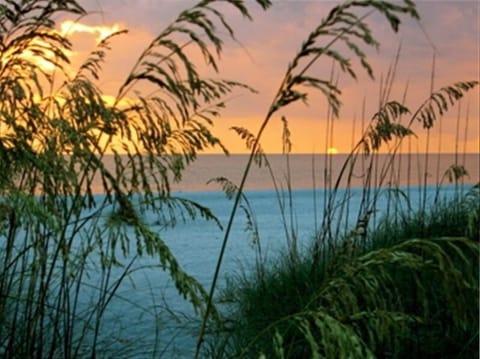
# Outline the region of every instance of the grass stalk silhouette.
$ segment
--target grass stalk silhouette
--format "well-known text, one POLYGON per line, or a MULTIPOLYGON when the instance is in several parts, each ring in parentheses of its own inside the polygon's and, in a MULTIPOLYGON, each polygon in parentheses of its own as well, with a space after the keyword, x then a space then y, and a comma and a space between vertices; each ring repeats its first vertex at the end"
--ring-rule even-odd
MULTIPOLYGON (((62 12, 81 18, 89 14, 74 0, 27 0, 0 4, 0 226, 0 355, 7 358, 30 357, 97 357, 106 351, 132 356, 145 349, 148 355, 167 355, 173 339, 160 343, 160 323, 155 323, 155 342, 150 349, 125 345, 121 336, 105 337, 102 332, 110 319, 107 312, 117 300, 158 318, 154 286, 147 284, 153 308, 144 308, 118 291, 137 272, 146 269, 165 272, 179 296, 188 301, 201 319, 195 345, 195 358, 201 356, 210 323, 221 336, 228 327, 213 301, 232 226, 240 208, 247 214, 249 229, 255 234, 257 282, 250 293, 262 305, 262 295, 296 289, 292 303, 270 300, 268 304, 276 311, 280 304, 288 305, 288 314, 271 317, 266 326, 255 322, 251 336, 238 337, 242 347, 231 355, 322 356, 353 353, 359 357, 371 357, 376 353, 389 355, 388 346, 404 349, 419 344, 410 337, 401 343, 391 337, 391 332, 408 333, 413 321, 422 339, 428 339, 425 354, 437 355, 429 329, 446 328, 463 348, 450 341, 444 347, 467 355, 474 354, 471 317, 475 316, 476 270, 471 264, 478 255, 478 193, 474 190, 450 203, 431 213, 426 212, 426 188, 418 190, 422 209, 414 218, 403 212, 402 199, 410 206, 409 199, 399 188, 394 159, 406 137, 409 142, 408 174, 412 167, 411 137, 415 123, 429 132, 438 119, 479 83, 467 80, 433 91, 434 64, 430 97, 412 114, 403 102, 390 101, 400 49, 381 84, 378 109, 367 124, 366 109, 361 109, 362 134, 337 175, 333 177, 333 156, 325 155, 323 223, 317 223, 318 203, 314 203, 315 225, 321 228, 312 240, 311 257, 305 257, 300 249, 293 202, 290 130, 282 110, 296 102, 308 103, 311 91, 321 93, 327 104, 326 150, 334 146, 333 135, 340 108, 340 74, 356 79, 356 68, 349 58, 359 61, 359 69, 374 77, 365 49, 379 47, 367 22, 370 15, 378 12, 395 32, 404 17, 419 18, 414 2, 408 0, 398 3, 379 0, 348 1, 333 7, 306 38, 292 59, 256 134, 239 127, 232 128, 246 143, 250 153, 238 187, 225 179, 217 179, 234 199, 209 291, 184 270, 160 232, 148 221, 151 214, 167 229, 184 220, 202 218, 221 224, 208 207, 171 194, 171 187, 202 151, 214 147, 228 152, 212 128, 232 91, 255 91, 236 81, 204 77, 187 55, 193 50, 202 55, 208 68, 216 73, 225 38, 236 39, 226 16, 230 9, 250 20, 250 3, 239 0, 216 1, 204 0, 181 12, 139 55, 130 72, 118 88, 112 105, 105 100, 99 87, 100 73, 112 43, 127 31, 120 30, 101 40, 80 67, 73 69, 68 55, 74 45, 54 28, 62 12), (269 271, 252 211, 243 189, 253 165, 266 164, 275 189, 288 251, 275 272, 269 271), (264 132, 278 114, 283 124, 282 143, 286 169, 285 189, 276 176, 260 143, 264 132), (362 166, 363 193, 355 224, 337 218, 350 214, 351 184, 358 166, 362 166), (316 75, 313 67, 321 61, 332 62, 331 72, 324 78, 316 75), (381 196, 387 196, 387 219, 378 218, 376 212, 381 196), (419 310, 410 298, 422 298, 423 291, 429 294, 419 310), (424 284, 424 278, 443 284, 445 291, 424 284), (377 155, 387 145, 388 155, 383 163, 377 155), (427 322, 429 311, 438 315, 433 322, 427 322), (49 63, 54 70, 45 69, 37 59, 49 63), (407 294, 398 301, 392 300, 398 293, 407 294), (153 263, 141 264, 140 258, 149 258, 153 263), (104 162, 111 152, 112 167, 104 162), (385 298, 374 294, 385 288, 385 298), (420 239, 427 232, 434 238, 420 239), (466 228, 465 233, 448 230, 466 228), (398 237, 385 236, 393 231, 398 237)), ((459 106, 454 165, 443 175, 442 179, 460 185, 467 171, 460 165, 459 148, 461 110, 459 106)), ((272 4, 267 0, 254 1, 265 10, 272 4)), ((467 140, 469 115, 467 109, 464 136, 467 140)), ((312 183, 316 187, 314 161, 312 157, 312 183)), ((428 165, 430 144, 423 158, 428 165)), ((427 184, 426 169, 419 182, 427 184)), ((219 355, 230 355, 229 347, 219 355)), ((247 307, 249 297, 239 304, 247 307)))
POLYGON ((321 57, 326 56, 339 63, 343 71, 355 78, 355 73, 349 61, 337 52, 331 49, 336 42, 345 42, 360 60, 363 67, 370 76, 372 71, 362 50, 353 41, 358 40, 368 46, 373 46, 377 45, 364 21, 375 9, 384 14, 393 30, 398 31, 399 20, 397 14, 406 13, 417 19, 418 15, 414 6, 410 1, 406 1, 404 6, 400 5, 394 5, 384 2, 362 1, 364 2, 347 2, 335 7, 330 13, 310 35, 302 45, 300 51, 290 63, 265 117, 251 145, 250 155, 242 176, 225 231, 208 297, 207 306, 198 337, 195 358, 198 358, 203 341, 221 266, 233 222, 249 172, 259 149, 259 142, 265 129, 275 113, 282 108, 292 103, 300 100, 304 102, 307 100, 307 93, 300 90, 299 85, 310 86, 319 90, 325 95, 334 115, 338 116, 339 100, 337 96, 339 91, 334 83, 308 76, 308 71, 321 57), (361 17, 358 17, 349 11, 351 7, 357 6, 362 7, 369 7, 374 8, 361 17), (327 36, 332 36, 325 46, 317 47, 317 41, 327 36), (300 60, 306 60, 306 65, 301 64, 300 60), (344 26, 337 28, 340 24, 344 26))

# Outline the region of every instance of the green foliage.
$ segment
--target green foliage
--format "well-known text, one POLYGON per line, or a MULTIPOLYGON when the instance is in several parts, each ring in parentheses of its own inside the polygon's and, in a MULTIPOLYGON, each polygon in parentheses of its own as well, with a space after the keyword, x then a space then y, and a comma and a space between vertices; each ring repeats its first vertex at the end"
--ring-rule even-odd
MULTIPOLYGON (((369 159, 364 166, 366 170, 361 207, 358 214, 357 227, 367 228, 372 214, 375 210, 378 199, 382 192, 382 187, 389 178, 392 170, 392 164, 399 149, 404 139, 415 134, 412 129, 412 124, 417 120, 421 119, 424 128, 429 129, 434 122, 458 100, 462 98, 466 93, 478 85, 478 81, 466 81, 445 87, 434 93, 412 114, 406 106, 395 101, 386 102, 372 117, 370 123, 358 142, 351 151, 339 172, 331 191, 329 192, 322 227, 322 231, 317 237, 314 251, 319 251, 319 247, 341 235, 340 223, 335 227, 332 220, 342 214, 349 201, 347 197, 341 199, 337 198, 338 191, 342 184, 349 183, 354 175, 354 167, 361 156, 362 160, 369 159), (387 146, 389 158, 378 173, 374 173, 376 162, 374 154, 378 153, 383 146, 387 146), (411 115, 406 124, 402 124, 402 117, 411 115), (432 106, 432 101, 436 103, 438 107, 432 106), (424 116, 428 116, 429 120, 425 122, 424 116)), ((460 179, 469 174, 464 167, 457 165, 452 165, 443 176, 456 183, 460 179)))
MULTIPOLYGON (((391 153, 393 158, 403 139, 413 135, 412 124, 418 120, 426 130, 467 92, 479 84, 476 80, 445 87, 436 92, 412 115, 407 107, 395 101, 386 102, 372 118, 371 123, 345 164, 330 195, 324 218, 323 230, 314 243, 313 257, 293 262, 291 246, 281 263, 267 267, 257 265, 255 276, 241 279, 225 294, 233 303, 235 311, 229 315, 227 321, 232 327, 221 342, 220 356, 243 357, 299 357, 403 357, 408 353, 420 358, 457 355, 475 356, 475 345, 478 329, 470 318, 478 318, 478 245, 465 239, 448 238, 416 240, 411 234, 401 242, 391 236, 391 227, 382 240, 357 243, 347 238, 343 246, 325 246, 324 238, 340 234, 339 226, 335 232, 332 221, 338 208, 343 211, 348 198, 339 206, 336 197, 343 175, 352 176, 353 166, 361 150, 366 157, 395 140, 391 153), (409 114, 410 119, 405 126, 399 120, 409 114), (444 332, 451 333, 451 338, 445 341, 444 332), (434 345, 443 340, 441 348, 434 345), (378 248, 364 251, 372 245, 378 248)), ((381 2, 346 2, 333 9, 329 15, 309 37, 290 65, 278 92, 256 137, 243 128, 234 128, 252 152, 237 193, 239 198, 252 161, 260 164, 259 157, 269 164, 259 145, 262 133, 274 113, 299 99, 307 103, 308 93, 303 88, 312 87, 324 94, 334 117, 338 116, 340 91, 331 81, 308 76, 307 72, 322 57, 332 58, 342 71, 357 78, 348 58, 332 49, 333 43, 342 42, 358 57, 363 68, 373 77, 373 73, 364 53, 353 40, 358 40, 368 46, 378 46, 364 20, 349 12, 350 7, 371 6, 385 15, 394 30, 398 30, 399 20, 394 12, 405 12, 418 19, 413 3, 406 1, 404 7, 381 2), (318 40, 331 39, 324 47, 318 45, 318 40)), ((434 231, 424 215, 409 220, 422 222, 421 235, 464 235, 460 225, 447 228, 452 221, 469 218, 470 224, 478 211, 465 210, 457 208, 454 213, 440 210, 432 214, 435 223, 442 221, 441 216, 449 216, 450 221, 434 231)), ((365 235, 380 192, 374 189, 372 193, 365 191, 356 228, 365 235)), ((468 173, 459 167, 453 167, 445 174, 457 180, 468 173)), ((388 161, 380 174, 380 186, 392 167, 388 161)), ((367 171, 367 184, 372 185, 373 156, 367 171)), ((288 132, 284 132, 283 145, 289 147, 288 132)), ((222 250, 228 238, 228 227, 222 250)), ((214 294, 215 280, 210 295, 214 294)), ((286 209, 280 205, 283 216, 286 209)))
MULTIPOLYGON (((374 77, 365 49, 380 46, 365 20, 374 11, 382 15, 394 32, 398 30, 402 15, 418 19, 416 7, 410 0, 394 3, 381 0, 354 0, 337 5, 312 31, 293 58, 256 135, 239 126, 232 128, 245 142, 252 153, 239 186, 223 178, 215 179, 234 202, 209 293, 183 269, 154 225, 162 229, 197 217, 219 222, 207 207, 170 194, 171 184, 181 180, 183 171, 201 151, 218 145, 226 154, 227 150, 211 130, 229 94, 236 90, 255 91, 247 85, 231 80, 204 77, 190 60, 192 51, 201 54, 207 67, 217 73, 224 37, 236 37, 218 2, 250 20, 249 4, 242 0, 204 0, 184 11, 152 41, 140 55, 112 101, 106 101, 98 85, 111 43, 127 31, 123 29, 102 39, 78 69, 73 69, 68 56, 73 47, 67 37, 55 31, 55 20, 63 13, 86 17, 86 12, 75 0, 7 0, 0 4, 0 239, 0 353, 6 357, 96 357, 106 343, 100 334, 107 310, 122 283, 137 269, 137 259, 145 255, 156 261, 150 267, 166 272, 180 295, 203 317, 195 357, 200 355, 207 328, 229 329, 212 302, 219 272, 237 207, 247 216, 247 228, 257 249, 257 272, 252 283, 249 277, 228 293, 238 306, 232 316, 233 335, 223 337, 220 356, 301 357, 371 357, 404 356, 412 346, 417 357, 438 357, 439 353, 475 355, 475 327, 468 319, 478 316, 478 192, 472 191, 463 203, 432 214, 432 219, 423 211, 416 219, 403 216, 394 220, 409 222, 401 236, 384 240, 366 236, 380 191, 371 194, 369 181, 355 228, 340 246, 328 246, 324 240, 339 234, 332 220, 341 206, 334 200, 343 175, 352 176, 352 165, 360 153, 368 156, 394 141, 393 156, 404 138, 413 135, 412 124, 418 121, 426 129, 479 82, 460 82, 433 93, 412 116, 403 104, 385 100, 345 164, 329 198, 321 234, 314 239, 312 255, 302 258, 297 252, 291 199, 279 201, 289 252, 281 263, 269 269, 263 260, 256 221, 243 189, 252 163, 265 164, 273 173, 259 142, 272 117, 297 101, 308 102, 311 89, 323 95, 334 118, 339 116, 341 91, 333 80, 315 76, 313 69, 322 60, 332 61, 347 77, 358 78, 350 58, 359 62, 362 70, 374 77), (446 331, 450 334, 441 347, 435 345, 446 331), (153 223, 147 223, 145 213, 156 215, 153 223), (113 155, 113 165, 105 164, 106 154, 113 155), (462 228, 462 233, 450 233, 446 228, 462 228), (410 116, 406 126, 400 123, 401 116, 410 116), (91 272, 98 276, 98 282, 91 284, 91 272), (359 8, 368 10, 364 16, 356 15, 359 8), (432 231, 443 222, 442 233, 432 231), (365 242, 357 243, 356 236, 361 234, 365 242), (290 209, 290 228, 285 211, 290 209), (427 238, 448 236, 461 238, 427 238)), ((468 174, 465 169, 455 164, 444 176, 455 183, 468 174)), ((283 149, 288 162, 291 144, 287 120, 283 117, 283 149)), ((255 1, 265 10, 271 5, 269 0, 255 1)), ((393 224, 385 220, 376 235, 393 224)))
MULTIPOLYGON (((213 120, 218 117, 227 96, 236 89, 251 91, 250 87, 235 81, 204 77, 189 59, 186 51, 201 53, 208 67, 216 71, 225 36, 234 38, 234 33, 223 14, 216 7, 217 1, 203 1, 184 11, 146 47, 118 91, 113 103, 107 102, 98 86, 102 68, 112 42, 127 30, 116 32, 102 39, 78 70, 71 67, 68 53, 73 47, 67 37, 54 30, 61 12, 78 17, 88 15, 76 1, 6 1, 0 5, 0 140, 1 199, 0 232, 2 251, 0 258, 0 352, 7 357, 70 357, 95 356, 101 346, 99 335, 106 309, 120 285, 136 268, 136 258, 147 255, 156 259, 152 266, 167 272, 180 295, 191 303, 198 312, 205 309, 206 293, 199 283, 184 271, 162 238, 143 217, 144 212, 154 213, 162 226, 171 226, 180 221, 200 217, 217 221, 210 210, 196 203, 169 195, 171 183, 181 180, 183 170, 195 159, 198 152, 215 145, 227 151, 212 131, 213 120), (91 289, 87 283, 91 271, 97 272, 99 284, 91 289), (89 292, 93 293, 91 305, 86 308, 79 304, 89 292), (113 154, 114 162, 111 166, 104 163, 106 154, 113 154)), ((250 18, 248 6, 244 1, 232 0, 226 4, 246 18, 250 18)), ((264 9, 271 3, 267 0, 257 0, 264 9)))
POLYGON ((342 71, 355 78, 356 74, 346 56, 332 48, 334 44, 344 44, 360 62, 363 68, 372 76, 372 71, 365 54, 361 46, 372 47, 378 44, 365 20, 368 14, 361 18, 352 11, 356 8, 370 8, 382 14, 394 31, 398 31, 401 15, 409 15, 414 18, 418 19, 418 15, 415 5, 409 0, 405 0, 401 5, 393 4, 385 1, 361 0, 359 1, 348 1, 333 8, 329 14, 310 34, 290 63, 256 136, 252 137, 245 129, 234 129, 242 138, 246 139, 251 155, 244 171, 226 229, 209 294, 209 300, 197 343, 196 358, 198 358, 203 340, 219 272, 235 215, 240 202, 242 192, 252 164, 257 159, 261 156, 260 140, 265 129, 275 114, 288 105, 300 100, 307 104, 308 94, 308 88, 318 91, 323 94, 335 117, 337 117, 340 105, 339 95, 340 91, 332 81, 315 77, 309 73, 314 65, 323 59, 328 59, 339 65, 342 71))
POLYGON ((477 228, 480 223, 475 219, 475 213, 478 213, 478 200, 480 199, 478 191, 478 186, 475 186, 463 196, 458 195, 458 197, 451 200, 437 200, 431 209, 424 211, 411 208, 407 211, 401 211, 388 217, 383 218, 377 226, 375 232, 370 235, 370 242, 369 246, 374 249, 378 246, 390 245, 397 242, 411 238, 421 238, 426 236, 435 237, 445 236, 452 237, 462 236, 478 243, 479 237, 471 228, 477 228))
MULTIPOLYGON (((378 232, 374 231, 366 247, 358 243, 356 251, 351 251, 351 239, 347 238, 344 246, 325 248, 320 266, 311 268, 312 258, 309 254, 294 265, 285 253, 283 262, 272 263, 250 275, 245 275, 232 282, 224 297, 232 302, 231 311, 226 314, 232 330, 224 334, 229 344, 224 346, 231 357, 254 357, 256 353, 264 353, 265 357, 280 358, 316 357, 320 358, 341 357, 363 358, 368 357, 382 357, 447 358, 463 353, 460 357, 471 358, 477 356, 478 327, 474 318, 478 318, 478 243, 465 238, 427 238, 437 233, 432 226, 422 233, 426 239, 414 239, 391 237, 396 233, 402 233, 401 227, 385 229, 379 226, 378 232)), ((448 215, 462 220, 464 212, 457 211, 448 215)), ((457 227, 456 234, 462 236, 463 228, 457 227)), ((439 219, 440 210, 430 215, 439 219)))

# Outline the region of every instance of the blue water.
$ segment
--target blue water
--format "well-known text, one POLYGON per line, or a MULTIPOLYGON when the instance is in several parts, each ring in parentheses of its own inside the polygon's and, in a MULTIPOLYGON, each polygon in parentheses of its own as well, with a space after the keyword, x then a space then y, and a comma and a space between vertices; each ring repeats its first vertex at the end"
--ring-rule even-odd
MULTIPOLYGON (((298 239, 298 250, 307 251, 322 225, 326 191, 321 188, 331 186, 327 178, 336 178, 345 160, 345 155, 334 156, 329 171, 323 155, 292 155, 287 169, 285 156, 273 155, 269 158, 278 188, 285 188, 288 177, 292 190, 290 198, 288 192, 276 193, 269 171, 265 167, 253 168, 246 183, 246 194, 258 231, 259 242, 254 241, 254 233, 247 228, 247 218, 242 208, 237 211, 223 261, 216 294, 220 294, 228 279, 240 273, 249 273, 254 269, 257 256, 261 253, 263 260, 274 261, 277 254, 288 246, 293 233, 298 239), (278 201, 283 204, 283 213, 278 201)), ((161 268, 159 257, 135 257, 135 234, 129 226, 126 230, 132 247, 129 255, 117 257, 124 266, 114 268, 106 285, 109 291, 120 283, 104 312, 98 347, 99 353, 110 353, 109 357, 128 358, 191 358, 199 328, 199 317, 189 302, 178 293, 168 273, 161 268)), ((167 245, 183 270, 194 278, 208 291, 211 284, 218 257, 233 204, 215 184, 207 184, 212 177, 223 176, 238 184, 247 160, 245 154, 228 157, 217 155, 204 155, 188 167, 179 183, 173 184, 173 195, 196 202, 210 209, 220 223, 199 218, 178 223, 173 227, 167 227, 162 219, 151 212, 142 213, 142 219, 167 245)), ((430 161, 434 166, 425 171, 422 166, 423 156, 400 155, 392 168, 395 177, 382 176, 382 163, 386 163, 387 156, 378 155, 378 169, 372 172, 400 187, 410 200, 409 204, 400 195, 393 205, 406 210, 410 204, 415 209, 423 198, 424 188, 416 185, 438 183, 442 174, 457 158, 453 155, 441 155, 440 162, 430 161)), ((345 232, 355 225, 362 197, 364 181, 363 165, 359 162, 354 170, 350 190, 339 189, 331 223, 345 232)), ((88 254, 89 271, 83 276, 76 318, 79 334, 85 327, 85 322, 91 320, 89 316, 97 305, 105 272, 101 272, 99 252, 88 254)), ((99 248, 88 223, 76 234, 74 247, 86 249, 89 241, 97 252, 99 248)), ((380 191, 373 215, 373 222, 381 220, 393 192, 384 187, 380 191)), ((464 181, 471 184, 477 182, 479 177, 479 156, 466 154, 464 163, 470 174, 464 181)), ((442 186, 441 197, 452 197, 456 192, 455 186, 442 186)), ((426 186, 428 202, 432 202, 436 194, 436 186, 426 186)), ((98 203, 103 197, 101 180, 94 183, 98 203)), ((83 342, 88 353, 93 331, 90 327, 83 342)), ((106 166, 112 166, 112 157, 105 158, 106 166)), ((105 217, 101 217, 98 228, 103 228, 102 224, 105 217)), ((51 301, 54 305, 56 297, 52 295, 51 301)), ((97 237, 103 238, 106 232, 97 237)), ((381 184, 374 179, 372 183, 381 184)))
MULTIPOLYGON (((117 295, 109 305, 102 334, 107 333, 106 343, 113 341, 111 349, 118 347, 121 354, 124 350, 122 345, 128 342, 143 353, 136 352, 134 357, 151 357, 155 342, 158 346, 154 356, 173 357, 191 357, 198 329, 198 319, 189 303, 179 296, 167 274, 158 268, 144 268, 131 274, 118 289, 117 295), (160 328, 160 332, 156 333, 154 328, 160 328)), ((155 224, 156 218, 151 213, 143 219, 152 224, 152 229, 158 231, 177 259, 183 269, 197 280, 208 290, 211 283, 224 232, 215 222, 200 219, 177 224, 174 228, 166 228, 155 224)), ((270 259, 287 246, 287 240, 278 203, 278 198, 274 191, 249 191, 245 193, 257 220, 262 255, 270 259)), ((315 226, 320 229, 324 197, 324 190, 310 190, 293 190, 292 195, 292 211, 287 213, 287 226, 289 231, 294 230, 299 240, 300 250, 308 248, 316 232, 315 226)), ((239 210, 235 219, 222 266, 218 293, 225 284, 227 279, 240 271, 247 272, 254 268, 256 248, 252 240, 252 235, 246 229, 246 216, 239 210)), ((218 219, 222 227, 225 228, 233 204, 220 192, 199 192, 195 193, 173 193, 197 202, 211 209, 218 219)), ((361 198, 361 189, 354 189, 347 193, 350 199, 348 214, 343 214, 342 218, 333 218, 347 226, 354 225, 361 198)), ((383 193, 377 204, 376 218, 380 219, 384 212, 387 202, 387 192, 383 193)), ((410 194, 411 201, 410 206, 415 208, 421 198, 418 188, 402 189, 410 194)), ((143 258, 135 261, 134 268, 157 264, 157 259, 143 258)), ((441 191, 442 198, 451 197, 456 193, 455 186, 445 186, 441 191)), ((429 187, 427 194, 430 203, 435 196, 436 187, 429 187)), ((288 196, 284 195, 283 200, 288 204, 288 196)), ((339 191, 339 197, 343 196, 345 192, 339 191)), ((402 208, 408 208, 405 202, 402 208)))
MULTIPOLYGON (((265 167, 252 169, 246 184, 246 195, 257 225, 259 242, 253 242, 254 236, 247 228, 247 218, 242 208, 237 211, 228 243, 216 293, 220 293, 229 278, 239 273, 253 271, 260 247, 263 259, 274 261, 278 252, 286 248, 293 232, 297 236, 299 251, 308 249, 321 226, 326 192, 321 186, 330 187, 327 178, 336 178, 345 160, 346 155, 335 155, 329 171, 323 155, 291 155, 289 170, 284 156, 273 155, 268 157, 278 186, 285 188, 287 176, 292 187, 291 199, 286 191, 276 195, 270 174, 265 167), (284 222, 279 200, 284 204, 284 222)), ((132 249, 128 257, 117 257, 123 266, 113 268, 107 287, 110 292, 119 281, 118 288, 106 307, 100 332, 99 353, 109 353, 112 358, 191 358, 199 328, 199 319, 189 302, 179 295, 168 274, 160 267, 158 258, 146 257, 135 258, 135 234, 131 228, 126 227, 132 249)), ((226 157, 218 155, 204 155, 187 168, 181 182, 173 184, 173 195, 196 202, 210 209, 217 218, 219 224, 199 218, 178 223, 175 227, 168 227, 151 212, 143 213, 143 219, 154 232, 158 233, 178 261, 182 269, 194 278, 208 291, 211 282, 227 224, 233 204, 219 189, 218 185, 206 183, 214 176, 223 176, 238 184, 247 159, 245 155, 226 157)), ((401 195, 392 205, 405 210, 410 206, 417 209, 425 190, 429 204, 435 199, 437 187, 430 184, 446 182, 442 175, 458 158, 454 155, 440 155, 439 161, 430 161, 428 171, 422 167, 423 156, 400 155, 391 169, 394 176, 382 176, 382 163, 386 163, 387 157, 378 154, 377 168, 372 172, 401 188, 411 201, 408 205, 401 195), (427 183, 427 187, 415 187, 427 183)), ((351 190, 339 189, 332 222, 345 232, 355 225, 361 201, 364 182, 363 165, 359 162, 353 171, 351 190), (349 203, 343 209, 340 203, 349 203)), ((90 253, 88 257, 90 270, 83 276, 76 319, 80 330, 97 304, 102 283, 99 253, 90 253)), ((479 181, 479 155, 464 155, 463 163, 471 175, 461 180, 470 185, 479 181)), ((87 222, 83 229, 76 234, 74 247, 87 248, 89 241, 96 250, 100 247, 92 239, 93 235, 87 222)), ((373 214, 373 222, 380 220, 393 193, 384 188, 380 192, 373 214)), ((458 193, 455 186, 441 186, 441 197, 451 197, 458 193)), ((101 180, 93 184, 99 203, 103 197, 101 180)), ((84 347, 87 354, 93 330, 89 327, 84 347)), ((107 157, 105 166, 112 166, 112 157, 107 157)), ((0 251, 5 238, 0 236, 0 251)), ((19 246, 23 243, 19 232, 19 246)), ((32 260, 27 253, 25 261, 32 260)), ((103 216, 98 227, 102 228, 103 216)), ((107 233, 102 231, 100 238, 107 233)), ((374 178, 373 183, 380 185, 374 178)), ((51 302, 56 303, 53 295, 51 302)))
MULTIPOLYGON (((198 317, 194 316, 191 304, 181 298, 177 293, 167 274, 158 269, 144 269, 133 274, 118 290, 118 296, 110 304, 104 331, 117 340, 121 338, 138 338, 135 342, 144 341, 145 357, 149 357, 153 340, 162 347, 167 346, 165 357, 191 357, 198 329, 198 317), (155 338, 155 327, 159 323, 161 330, 159 337, 155 338), (150 307, 156 307, 157 313, 150 311, 150 307), (175 341, 170 342, 172 335, 175 341)), ((193 276, 208 290, 211 283, 218 255, 224 235, 224 230, 214 222, 200 219, 177 224, 174 228, 166 229, 160 225, 153 225, 153 230, 158 230, 184 270, 193 276)), ((258 225, 260 244, 264 256, 271 257, 286 246, 286 237, 281 220, 277 197, 274 191, 250 191, 246 194, 258 225)), ((222 267, 219 285, 219 291, 223 287, 227 278, 241 270, 248 271, 254 267, 256 247, 252 240, 252 234, 246 231, 246 218, 241 208, 235 218, 222 267)), ((301 239, 300 246, 307 245, 315 232, 313 190, 295 190, 293 194, 294 219, 295 229, 301 239)), ((211 209, 219 221, 222 227, 226 227, 233 203, 221 192, 199 192, 195 193, 173 193, 197 202, 211 209)), ((135 264, 139 267, 157 262, 151 259, 141 259, 135 264)), ((144 217, 145 222, 156 223, 156 217, 152 215, 144 217)), ((322 196, 319 190, 317 197, 322 196)), ((141 354, 135 353, 136 358, 141 354)))
MULTIPOLYGON (((109 353, 109 357, 128 358, 191 358, 199 328, 200 319, 189 302, 179 295, 168 273, 161 268, 159 258, 146 256, 137 258, 133 247, 129 255, 117 257, 123 266, 113 268, 108 285, 109 291, 119 282, 118 288, 106 307, 103 317, 98 346, 100 353, 109 353), (129 275, 123 276, 126 270, 129 275)), ((245 194, 258 230, 259 242, 254 242, 253 232, 247 228, 247 217, 241 208, 237 211, 222 265, 216 294, 220 294, 228 279, 240 273, 250 273, 254 268, 260 247, 263 260, 274 261, 277 254, 286 249, 293 232, 298 240, 298 250, 303 251, 308 250, 317 232, 321 230, 326 191, 322 189, 304 189, 295 187, 290 194, 284 191, 279 194, 272 190, 247 190, 245 194), (282 212, 279 200, 283 205, 284 211, 282 212)), ((190 192, 182 190, 171 194, 177 197, 190 200, 210 209, 219 221, 208 221, 199 217, 168 227, 152 212, 142 213, 142 219, 163 240, 177 260, 183 270, 194 278, 208 291, 211 284, 218 257, 233 204, 221 191, 190 192)), ((89 270, 83 278, 76 317, 80 333, 92 310, 97 306, 103 276, 99 266, 100 258, 97 252, 89 253, 89 270)), ((351 189, 339 189, 332 222, 345 231, 355 225, 364 190, 358 187, 351 189), (349 203, 342 212, 340 203, 349 203)), ((411 200, 408 204, 401 195, 393 203, 402 209, 417 208, 425 192, 429 204, 433 201, 437 193, 437 186, 421 187, 409 186, 400 189, 411 200)), ((372 221, 379 221, 384 214, 392 194, 386 187, 380 190, 372 221)), ((442 186, 439 195, 443 198, 451 198, 462 191, 454 186, 442 186)), ((74 247, 84 249, 92 233, 87 230, 83 235, 80 231, 74 247)), ((84 343, 87 354, 94 332, 89 329, 84 343)), ((130 242, 134 245, 136 236, 131 227, 126 228, 130 242)), ((96 198, 100 204, 103 195, 99 194, 96 198)), ((259 181, 255 188, 261 187, 259 181)))

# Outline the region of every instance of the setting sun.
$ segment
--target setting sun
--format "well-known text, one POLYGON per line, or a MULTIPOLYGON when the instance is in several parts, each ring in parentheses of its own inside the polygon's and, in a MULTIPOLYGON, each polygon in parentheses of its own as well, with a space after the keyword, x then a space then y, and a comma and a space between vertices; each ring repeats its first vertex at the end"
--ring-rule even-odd
POLYGON ((0 351, 5 358, 118 357, 222 358, 279 357, 372 358, 387 356, 414 359, 442 357, 480 358, 478 343, 480 188, 480 89, 478 0, 303 0, 172 0, 168 1, 88 0, 0 0, 0 313, 0 351))

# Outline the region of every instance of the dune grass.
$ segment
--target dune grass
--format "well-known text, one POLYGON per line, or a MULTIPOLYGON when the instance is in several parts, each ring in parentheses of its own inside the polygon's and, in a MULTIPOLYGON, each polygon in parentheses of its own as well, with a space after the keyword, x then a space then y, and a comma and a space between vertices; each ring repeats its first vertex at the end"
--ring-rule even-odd
POLYGON ((346 237, 336 245, 323 248, 321 266, 313 266, 312 251, 307 251, 294 263, 288 250, 252 273, 244 273, 232 279, 222 298, 231 304, 226 314, 228 329, 215 341, 220 347, 218 357, 251 358, 262 353, 268 358, 346 357, 355 358, 373 357, 378 358, 478 358, 478 232, 472 236, 471 229, 479 226, 478 218, 471 223, 472 216, 478 209, 478 191, 473 190, 468 196, 437 204, 426 213, 399 212, 398 221, 387 217, 373 229, 364 242, 355 242, 354 238, 346 237))
MULTIPOLYGON (((199 217, 219 222, 207 207, 170 195, 171 183, 180 181, 184 169, 204 150, 215 146, 228 152, 211 128, 233 90, 253 91, 249 86, 235 81, 204 77, 190 60, 185 48, 199 53, 211 71, 216 73, 225 38, 235 39, 234 32, 216 1, 202 1, 186 10, 152 40, 119 87, 113 105, 102 97, 100 72, 112 42, 126 31, 115 32, 101 41, 78 69, 71 68, 69 56, 72 45, 67 37, 55 31, 56 21, 64 12, 79 18, 88 15, 76 0, 29 0, 0 3, 1 42, 0 59, 0 272, 0 356, 7 358, 72 358, 167 354, 170 339, 146 349, 134 338, 120 338, 105 332, 108 308, 121 297, 117 290, 134 272, 146 269, 165 272, 179 296, 190 303, 201 319, 194 356, 301 358, 310 357, 353 358, 454 355, 469 357, 477 353, 478 319, 478 195, 426 211, 424 202, 415 216, 402 212, 381 222, 368 220, 375 211, 381 183, 371 178, 384 180, 392 167, 377 170, 375 156, 386 144, 393 158, 402 140, 412 135, 414 122, 429 131, 437 119, 477 85, 477 81, 456 82, 433 92, 413 114, 406 106, 385 96, 335 181, 325 180, 325 205, 322 220, 308 254, 297 250, 297 237, 288 222, 289 214, 282 217, 289 245, 287 252, 274 262, 265 262, 259 252, 253 277, 240 277, 224 295, 231 303, 223 317, 214 302, 217 281, 232 224, 245 200, 243 188, 251 166, 266 159, 261 147, 261 135, 272 119, 293 102, 307 102, 311 89, 323 95, 328 106, 330 133, 340 108, 340 92, 333 68, 330 79, 318 77, 311 67, 321 60, 333 61, 339 72, 355 80, 358 71, 349 58, 358 60, 360 70, 374 77, 366 50, 380 46, 366 21, 371 12, 380 13, 393 31, 398 31, 402 17, 420 18, 412 1, 357 0, 339 4, 313 29, 290 62, 256 136, 240 126, 232 129, 246 142, 251 154, 239 186, 230 186, 234 200, 211 286, 207 291, 191 274, 186 273, 154 226, 145 220, 145 212, 155 215, 159 222, 174 226, 177 221, 199 217), (341 181, 350 179, 357 159, 367 168, 358 219, 350 233, 335 219, 349 211, 347 198, 338 198, 341 181), (113 167, 104 164, 107 153, 113 153, 113 167), (139 258, 149 258, 151 265, 139 264, 139 258), (55 68, 51 72, 41 66, 46 62, 55 68)), ((248 1, 230 0, 223 3, 244 17, 251 18, 248 1)), ((269 0, 256 1, 265 10, 272 4, 269 0)), ((156 300, 148 310, 158 319, 156 300)), ((285 153, 291 149, 286 134, 283 139, 285 153)), ((453 176, 462 176, 461 167, 454 167, 453 176)), ((158 323, 154 336, 159 339, 161 328, 158 323)), ((288 211, 290 204, 278 201, 288 211)), ((159 294, 150 288, 151 298, 159 294)))

